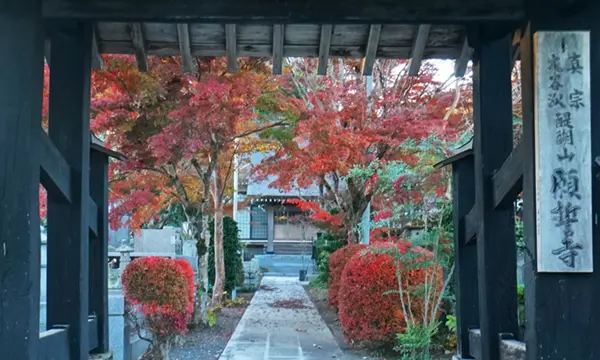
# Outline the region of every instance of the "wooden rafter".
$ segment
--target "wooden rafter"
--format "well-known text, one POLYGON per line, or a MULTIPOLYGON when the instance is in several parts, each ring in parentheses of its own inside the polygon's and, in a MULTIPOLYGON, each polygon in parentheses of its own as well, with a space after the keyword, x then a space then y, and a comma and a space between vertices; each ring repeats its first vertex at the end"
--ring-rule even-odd
POLYGON ((423 24, 418 26, 418 27, 411 52, 411 57, 409 71, 409 76, 417 76, 420 69, 429 34, 430 26, 429 24, 423 24))
POLYGON ((191 47, 189 30, 189 26, 186 22, 177 24, 177 29, 179 46, 181 57, 182 71, 185 73, 193 73, 194 69, 193 58, 191 52, 191 47))
POLYGON ((40 147, 39 158, 41 170, 40 175, 40 181, 47 191, 48 195, 66 202, 71 202, 71 168, 48 136, 40 126, 38 143, 40 147))
POLYGON ((477 212, 477 205, 474 205, 473 207, 464 218, 465 228, 465 241, 468 245, 475 237, 477 233, 479 224, 479 216, 477 212))
POLYGON ((273 27, 273 66, 272 71, 274 75, 280 75, 282 72, 283 63, 284 45, 284 25, 280 24, 274 24, 273 27))
POLYGON ((465 36, 461 50, 460 58, 456 60, 455 64, 454 73, 455 77, 460 78, 464 77, 468 64, 472 57, 473 49, 469 46, 468 41, 465 36))
POLYGON ((318 75, 326 75, 331 45, 331 41, 332 35, 333 25, 321 25, 321 31, 319 48, 318 75))
POLYGON ((237 30, 235 24, 226 24, 225 27, 226 52, 227 60, 227 69, 228 73, 235 73, 238 71, 237 52, 237 30))
POLYGON ((497 172, 492 176, 494 204, 495 208, 501 208, 507 205, 513 204, 519 194, 522 190, 523 167, 524 157, 524 147, 520 145, 515 149, 514 149, 497 172))
POLYGON ((148 58, 146 52, 146 42, 143 30, 141 23, 133 23, 129 25, 130 35, 132 39, 136 60, 139 70, 145 72, 149 70, 148 62, 148 58))
POLYGON ((368 40, 364 58, 362 64, 362 74, 366 76, 372 75, 378 47, 382 28, 382 25, 371 25, 370 28, 368 40))

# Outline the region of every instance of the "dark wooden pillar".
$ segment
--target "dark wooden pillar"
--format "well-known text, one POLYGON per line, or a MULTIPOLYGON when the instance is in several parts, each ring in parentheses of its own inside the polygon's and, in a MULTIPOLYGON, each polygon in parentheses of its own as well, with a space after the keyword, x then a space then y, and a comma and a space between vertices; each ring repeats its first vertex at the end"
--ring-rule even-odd
POLYGON ((48 199, 48 241, 47 308, 48 326, 61 325, 69 325, 70 360, 87 360, 89 349, 88 327, 89 237, 89 205, 88 200, 90 193, 90 144, 89 115, 92 27, 88 24, 80 23, 63 23, 51 31, 51 49, 52 67, 50 77, 50 103, 49 136, 71 168, 71 204, 48 199))
POLYGON ((481 360, 499 360, 499 333, 518 333, 517 311, 516 266, 516 249, 514 225, 514 210, 512 204, 498 210, 494 209, 492 178, 495 170, 499 169, 513 149, 511 72, 512 68, 511 52, 511 37, 508 32, 499 32, 498 26, 493 29, 482 27, 477 30, 474 40, 475 54, 473 97, 475 121, 474 138, 476 210, 480 220, 477 237, 479 308, 481 340, 481 360))
POLYGON ((93 149, 91 152, 90 186, 91 198, 97 206, 97 211, 98 217, 97 222, 97 234, 91 234, 90 241, 89 256, 90 278, 89 294, 90 304, 89 310, 91 314, 96 316, 98 325, 98 346, 93 352, 103 353, 109 351, 108 324, 108 206, 108 155, 93 149))
POLYGON ((23 0, 0 5, 0 355, 5 360, 34 360, 38 358, 40 280, 40 235, 39 212, 39 163, 37 159, 37 147, 41 121, 42 90, 43 84, 43 51, 44 43, 41 13, 41 1, 23 0))
POLYGON ((470 358, 469 339, 469 329, 479 327, 479 307, 477 269, 477 250, 475 242, 466 243, 465 222, 465 217, 475 204, 475 196, 474 159, 471 155, 452 163, 453 221, 454 227, 454 250, 456 293, 457 341, 458 356, 462 359, 470 358))
MULTIPOLYGON (((593 240, 594 272, 585 274, 569 273, 538 273, 537 268, 535 151, 535 104, 533 34, 537 31, 590 31, 591 95, 591 117, 592 159, 596 159, 600 154, 600 105, 600 59, 600 4, 596 2, 589 2, 587 7, 578 9, 579 13, 562 12, 545 18, 533 17, 520 43, 522 82, 523 116, 523 144, 526 148, 523 181, 524 195, 523 210, 524 234, 527 250, 525 267, 526 343, 528 360, 547 359, 576 360, 591 360, 600 358, 600 306, 600 230, 598 226, 598 213, 600 209, 600 172, 597 165, 593 171, 592 190, 592 216, 596 219, 593 229, 593 240)), ((543 5, 540 1, 534 8, 538 8, 543 5)))

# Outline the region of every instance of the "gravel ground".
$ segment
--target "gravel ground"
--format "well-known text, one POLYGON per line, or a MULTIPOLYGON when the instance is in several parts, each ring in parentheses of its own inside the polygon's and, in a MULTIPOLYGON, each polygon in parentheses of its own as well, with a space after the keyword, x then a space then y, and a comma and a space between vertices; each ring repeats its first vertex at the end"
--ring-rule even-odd
MULTIPOLYGON (((214 360, 218 359, 227 344, 245 311, 246 307, 232 307, 228 308, 223 308, 221 312, 217 314, 217 322, 215 326, 191 331, 183 337, 181 345, 175 347, 171 350, 170 355, 171 360, 214 360)), ((254 294, 244 294, 240 296, 247 298, 249 302, 254 294)))

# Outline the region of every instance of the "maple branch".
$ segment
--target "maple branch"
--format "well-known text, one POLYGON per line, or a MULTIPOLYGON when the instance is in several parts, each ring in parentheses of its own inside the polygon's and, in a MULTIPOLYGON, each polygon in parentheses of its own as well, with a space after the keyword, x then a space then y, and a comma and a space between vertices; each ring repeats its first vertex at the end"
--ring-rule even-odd
POLYGON ((287 123, 283 121, 278 121, 280 122, 275 123, 259 128, 248 131, 234 136, 225 140, 225 142, 234 141, 232 140, 243 138, 253 134, 258 133, 270 128, 273 128, 281 126, 285 126, 289 125, 287 123))
POLYGON ((170 176, 172 181, 173 181, 177 191, 182 199, 187 203, 190 201, 187 193, 177 174, 177 170, 175 164, 171 163, 167 164, 172 167, 173 174, 168 173, 170 176))
POLYGON ((233 167, 235 155, 236 155, 236 149, 230 159, 228 169, 227 168, 225 179, 223 179, 223 180, 221 191, 221 195, 219 196, 223 197, 224 196, 225 188, 230 176, 232 167, 233 167))
POLYGON ((321 176, 321 182, 322 184, 328 191, 334 195, 334 199, 338 207, 342 207, 340 198, 336 191, 335 191, 331 185, 324 176, 321 176))

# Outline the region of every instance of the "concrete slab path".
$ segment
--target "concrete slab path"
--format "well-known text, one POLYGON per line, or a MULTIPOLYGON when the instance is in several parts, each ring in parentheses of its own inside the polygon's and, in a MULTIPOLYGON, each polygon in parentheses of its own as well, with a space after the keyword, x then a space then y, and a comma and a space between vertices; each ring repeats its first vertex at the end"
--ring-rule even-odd
POLYGON ((344 355, 330 331, 297 278, 285 277, 270 277, 262 278, 262 289, 257 291, 220 358, 222 360, 311 360, 344 359, 344 355), (280 308, 278 301, 293 300, 291 308, 280 308), (302 306, 293 306, 294 303, 302 306))

